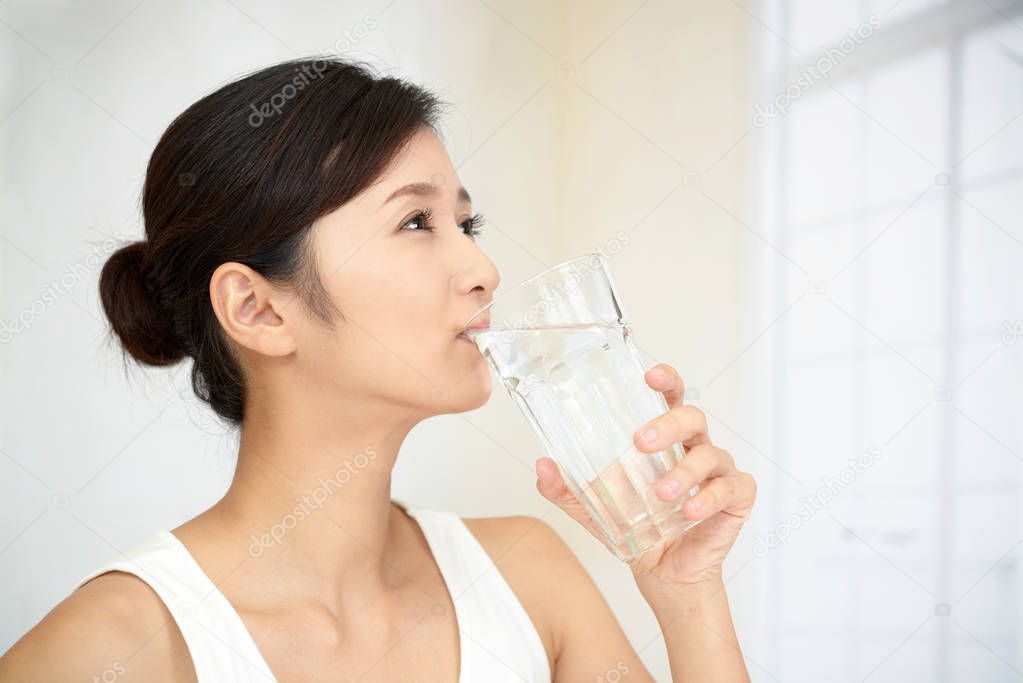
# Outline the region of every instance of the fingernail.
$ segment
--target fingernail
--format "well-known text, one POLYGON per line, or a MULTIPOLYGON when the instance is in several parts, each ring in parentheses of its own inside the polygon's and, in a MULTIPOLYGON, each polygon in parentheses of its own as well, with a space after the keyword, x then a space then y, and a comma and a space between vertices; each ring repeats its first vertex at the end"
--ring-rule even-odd
POLYGON ((680 483, 674 479, 666 479, 660 483, 660 487, 663 492, 673 497, 679 494, 681 487, 680 483))
POLYGON ((655 427, 649 427, 640 434, 642 440, 649 443, 655 440, 657 436, 657 431, 655 427))
POLYGON ((654 378, 657 380, 662 380, 666 379, 668 375, 664 370, 659 369, 654 371, 654 378))
POLYGON ((701 506, 701 502, 695 498, 691 498, 687 504, 692 515, 698 514, 701 506))

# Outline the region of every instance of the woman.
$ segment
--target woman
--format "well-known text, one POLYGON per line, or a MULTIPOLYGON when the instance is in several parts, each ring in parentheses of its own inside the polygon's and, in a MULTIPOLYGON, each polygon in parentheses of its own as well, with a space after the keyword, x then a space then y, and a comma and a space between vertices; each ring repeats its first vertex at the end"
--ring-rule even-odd
MULTIPOLYGON (((127 353, 146 365, 168 365, 190 356, 194 390, 220 416, 241 430, 236 474, 225 496, 208 510, 93 572, 0 660, 0 680, 100 680, 191 681, 260 680, 503 681, 652 680, 590 577, 556 532, 535 517, 461 519, 448 512, 410 508, 390 499, 391 472, 403 440, 415 424, 429 416, 477 409, 491 394, 490 374, 476 347, 459 336, 468 317, 492 299, 500 274, 475 241, 480 222, 437 133, 438 100, 402 79, 376 77, 365 65, 331 59, 287 61, 232 82, 193 104, 171 124, 152 153, 142 198, 146 237, 113 253, 100 275, 101 298, 111 325, 127 353)), ((671 410, 654 421, 656 436, 644 441, 637 425, 636 447, 651 452, 681 441, 689 457, 662 481, 657 494, 668 500, 702 482, 702 490, 683 510, 703 523, 630 563, 636 582, 663 629, 675 682, 748 680, 729 614, 720 565, 755 501, 754 480, 710 442, 703 413, 682 403, 683 380, 663 363, 645 374, 650 388, 664 393, 671 410)), ((601 539, 585 511, 566 489, 551 458, 537 460, 537 490, 601 539)))

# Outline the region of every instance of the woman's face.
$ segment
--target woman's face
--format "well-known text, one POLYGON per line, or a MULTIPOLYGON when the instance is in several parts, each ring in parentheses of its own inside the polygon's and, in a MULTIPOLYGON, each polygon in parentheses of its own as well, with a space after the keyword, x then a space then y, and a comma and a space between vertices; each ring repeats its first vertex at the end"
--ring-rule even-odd
POLYGON ((359 400, 375 399, 435 413, 467 411, 485 403, 492 389, 489 371, 474 343, 457 336, 472 315, 492 300, 501 276, 470 233, 473 210, 442 141, 431 131, 423 127, 380 179, 357 197, 314 223, 312 236, 320 278, 343 318, 336 318, 334 331, 310 318, 301 326, 298 351, 311 350, 298 360, 306 381, 322 384, 327 396, 338 390, 359 400))

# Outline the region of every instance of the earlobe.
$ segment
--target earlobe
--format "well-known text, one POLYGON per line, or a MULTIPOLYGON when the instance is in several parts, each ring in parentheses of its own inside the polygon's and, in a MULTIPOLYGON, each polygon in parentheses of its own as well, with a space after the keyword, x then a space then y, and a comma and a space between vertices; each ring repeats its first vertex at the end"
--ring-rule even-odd
POLYGON ((295 341, 290 327, 278 311, 283 309, 277 290, 261 275, 247 266, 232 261, 219 265, 210 280, 210 296, 214 312, 226 333, 238 345, 268 356, 283 356, 295 351, 295 341))

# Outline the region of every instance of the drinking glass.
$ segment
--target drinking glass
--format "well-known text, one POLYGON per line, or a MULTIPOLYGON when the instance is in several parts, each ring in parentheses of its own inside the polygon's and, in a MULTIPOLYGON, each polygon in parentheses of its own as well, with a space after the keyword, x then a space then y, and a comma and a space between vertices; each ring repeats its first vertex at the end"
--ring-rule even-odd
POLYGON ((591 253, 564 261, 510 288, 468 320, 465 333, 473 341, 526 418, 547 453, 557 464, 566 484, 593 519, 617 558, 629 561, 661 541, 687 531, 697 523, 680 512, 685 500, 700 490, 696 485, 678 500, 665 501, 656 496, 653 486, 685 456, 679 443, 649 454, 635 448, 632 434, 641 426, 669 409, 662 394, 646 385, 644 365, 603 254, 591 253))

